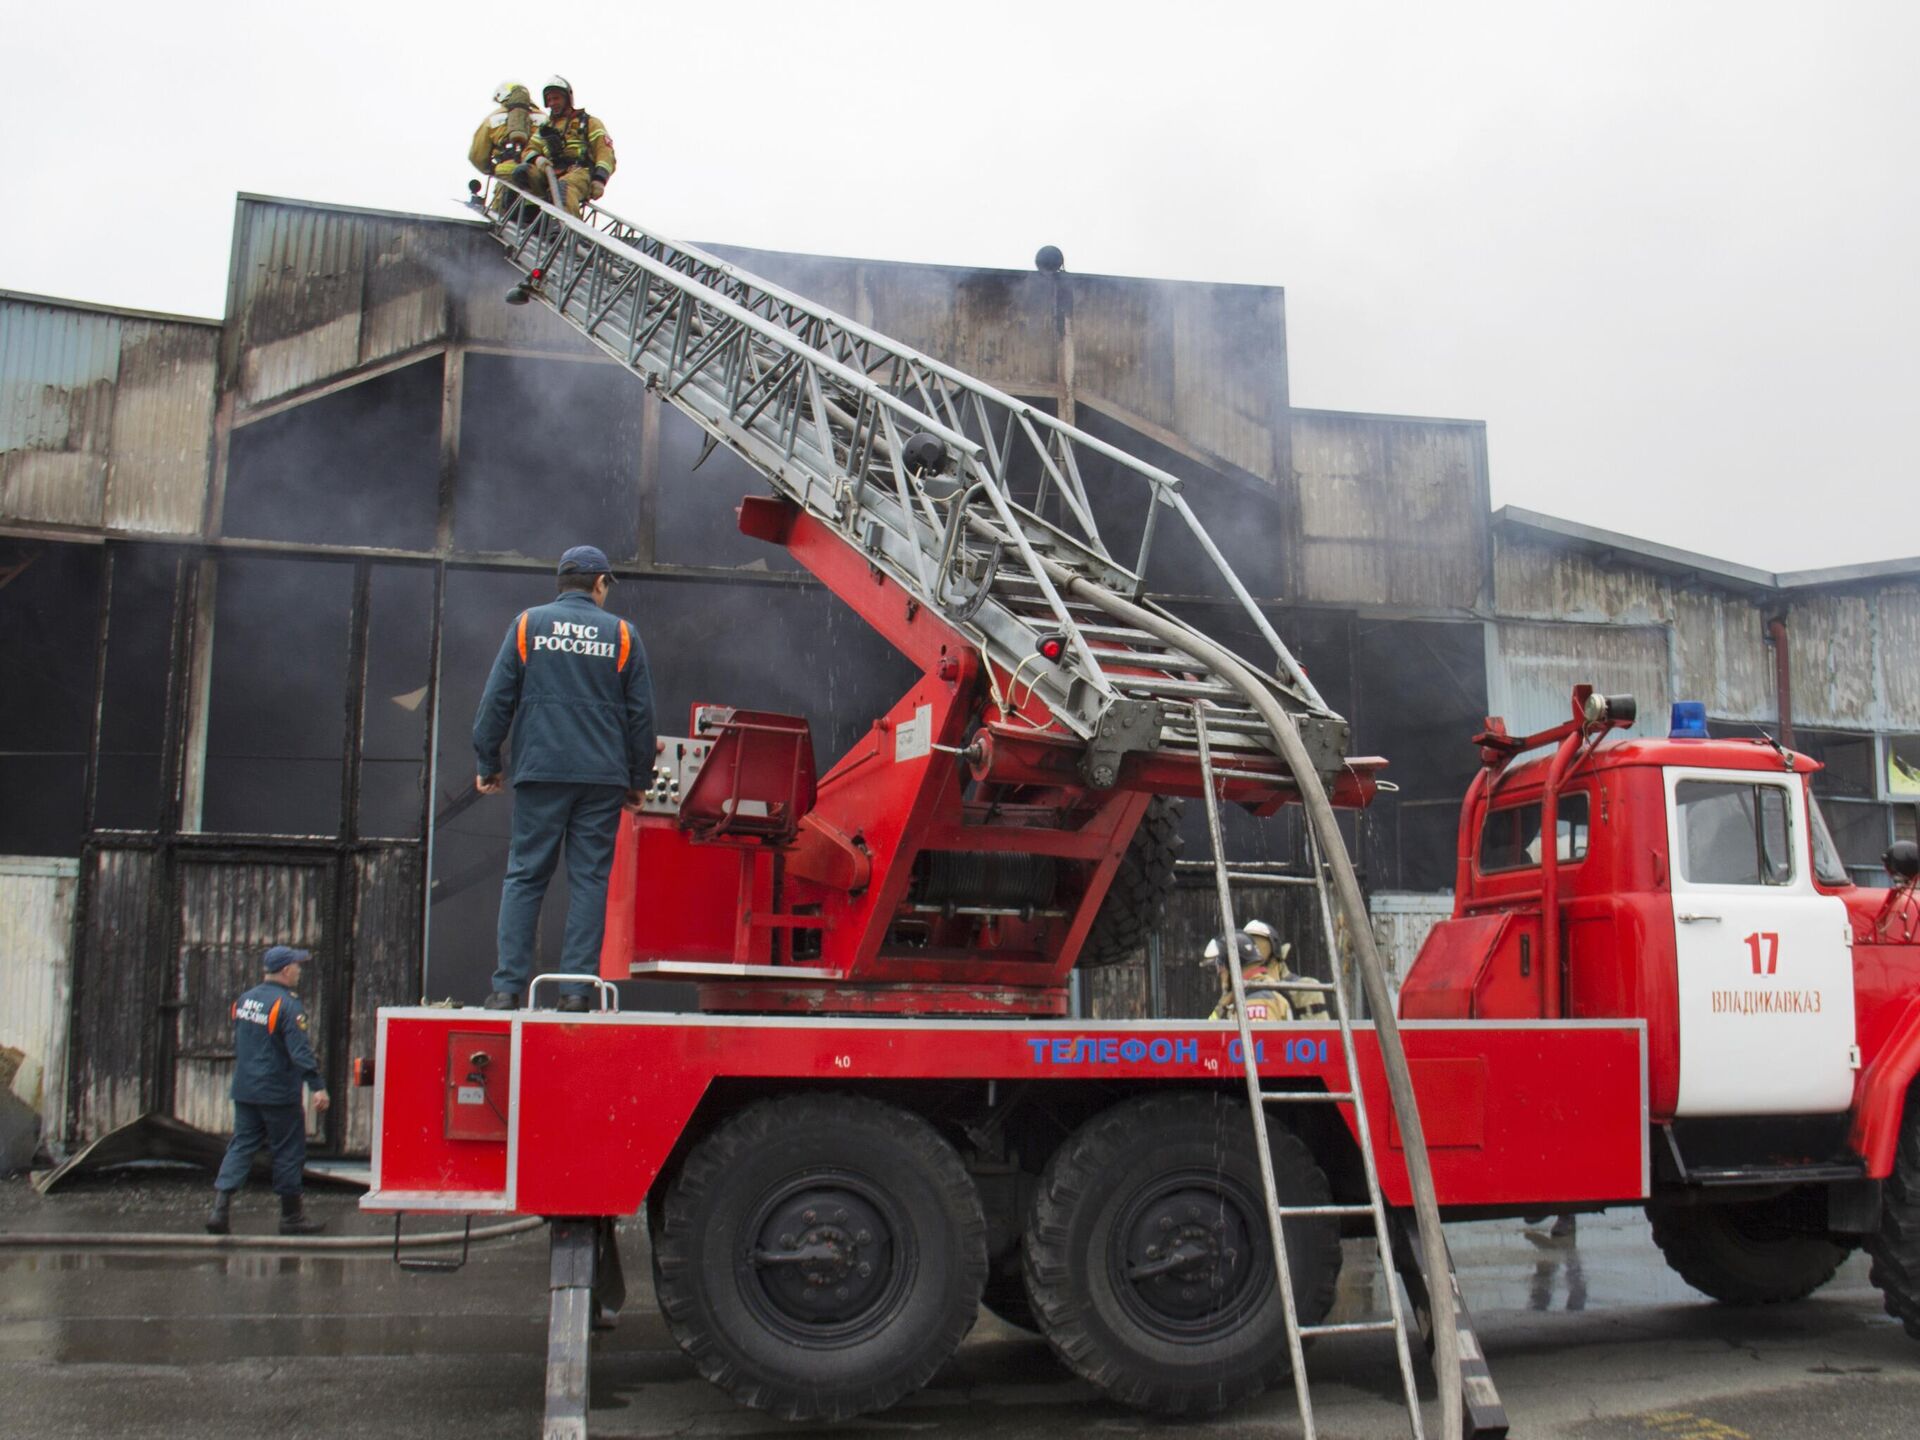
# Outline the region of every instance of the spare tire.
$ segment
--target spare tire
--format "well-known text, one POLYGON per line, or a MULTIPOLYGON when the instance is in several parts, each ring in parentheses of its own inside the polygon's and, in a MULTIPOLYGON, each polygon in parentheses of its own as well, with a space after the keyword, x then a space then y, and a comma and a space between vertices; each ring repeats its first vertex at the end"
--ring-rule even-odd
POLYGON ((1086 937, 1076 964, 1082 968, 1099 968, 1122 963, 1144 946, 1150 933, 1159 924, 1175 882, 1176 864, 1183 847, 1181 828, 1183 801, 1159 795, 1151 800, 1086 937))

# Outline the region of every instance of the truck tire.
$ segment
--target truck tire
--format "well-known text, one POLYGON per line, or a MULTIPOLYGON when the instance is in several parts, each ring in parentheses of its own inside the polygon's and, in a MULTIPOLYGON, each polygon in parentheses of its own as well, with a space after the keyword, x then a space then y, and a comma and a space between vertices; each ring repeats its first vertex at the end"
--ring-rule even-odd
POLYGON ((742 1403, 789 1420, 836 1422, 888 1406, 921 1387, 949 1359, 976 1320, 987 1268, 985 1223, 976 1189, 953 1148, 919 1115, 861 1096, 827 1094, 783 1097, 754 1104, 722 1124, 693 1148, 666 1196, 654 1260, 658 1299, 672 1334, 703 1375, 742 1403))
POLYGON ((1731 1305, 1769 1304, 1803 1299, 1829 1280, 1850 1252, 1825 1236, 1791 1226, 1782 1210, 1792 1196, 1756 1202, 1697 1206, 1647 1206, 1653 1237, 1669 1266, 1689 1285, 1716 1300, 1731 1305))
POLYGON ((1076 964, 1082 968, 1100 968, 1122 963, 1144 946, 1151 931, 1158 925, 1174 885, 1176 864, 1183 847, 1181 824, 1183 804, 1178 798, 1158 796, 1151 800, 1088 932, 1076 964))
MULTIPOLYGON (((1249 1117, 1244 1104, 1211 1093, 1152 1095, 1119 1104, 1088 1121, 1056 1151, 1045 1171, 1024 1238, 1027 1290, 1048 1343, 1069 1368, 1124 1404, 1157 1414, 1194 1416, 1216 1412, 1252 1397, 1290 1372, 1285 1328, 1249 1117), (1152 1275, 1139 1272, 1171 1261, 1174 1267, 1152 1275)), ((1328 1218, 1285 1221, 1294 1292, 1302 1323, 1316 1323, 1331 1309, 1341 1261, 1338 1226, 1328 1218)), ((1330 1195, 1327 1179, 1299 1138, 1268 1120, 1275 1175, 1282 1204, 1324 1204, 1330 1195)))
POLYGON ((1871 1261, 1870 1280, 1881 1291, 1886 1312, 1901 1323, 1910 1339, 1920 1340, 1920 1085, 1908 1092, 1893 1169, 1883 1185, 1883 1206, 1879 1230, 1865 1242, 1871 1261))

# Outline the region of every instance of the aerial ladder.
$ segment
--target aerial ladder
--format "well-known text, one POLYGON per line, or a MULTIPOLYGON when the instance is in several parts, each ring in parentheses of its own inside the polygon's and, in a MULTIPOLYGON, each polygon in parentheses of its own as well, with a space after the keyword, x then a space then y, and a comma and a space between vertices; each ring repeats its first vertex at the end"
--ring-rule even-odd
MULTIPOLYGON (((1130 833, 1154 795, 1205 800, 1233 994, 1242 996, 1231 893, 1234 872, 1221 847, 1220 803, 1233 800, 1263 814, 1297 801, 1307 816, 1312 887, 1330 943, 1339 914, 1373 1022, 1411 1181, 1413 1222, 1392 1246, 1370 1145, 1364 1145, 1368 1203, 1311 1209, 1370 1225, 1384 1266, 1394 1248, 1421 1311, 1439 1387, 1442 1435, 1463 1433, 1462 1353, 1452 1266, 1443 1240, 1419 1114, 1363 897, 1336 820, 1335 804, 1365 804, 1379 763, 1349 757, 1347 724, 1330 708, 1196 516, 1179 479, 971 376, 692 246, 668 240, 595 205, 577 218, 525 192, 511 191, 500 211, 482 211, 520 279, 508 301, 543 304, 703 430, 708 450, 729 449, 764 479, 771 493, 742 500, 741 530, 785 547, 927 673, 976 675, 985 695, 965 744, 918 743, 952 750, 977 782, 1084 791, 1108 823, 1130 833), (1144 582, 1155 547, 1174 526, 1186 533, 1259 647, 1258 659, 1235 653, 1152 599, 1144 582), (1122 554, 1103 536, 1100 515, 1129 534, 1122 554)), ((1382 1330, 1395 1336, 1411 1434, 1424 1433, 1409 1355, 1409 1320, 1390 1281, 1386 1317, 1333 1327, 1300 1324, 1291 1304, 1284 1222, 1294 1214, 1262 1174, 1303 1433, 1315 1434, 1302 1342, 1320 1330, 1382 1330)), ((1257 1151, 1265 1161, 1267 1107, 1300 1098, 1263 1087, 1243 1003, 1239 1025, 1257 1151)), ((1347 1090, 1321 1098, 1351 1108, 1363 1138, 1371 1123, 1356 1077, 1347 1090)), ((1094 906, 1087 903, 1054 952, 1070 968, 1094 906)), ((1352 1078, 1352 1035, 1343 992, 1331 990, 1352 1078)))

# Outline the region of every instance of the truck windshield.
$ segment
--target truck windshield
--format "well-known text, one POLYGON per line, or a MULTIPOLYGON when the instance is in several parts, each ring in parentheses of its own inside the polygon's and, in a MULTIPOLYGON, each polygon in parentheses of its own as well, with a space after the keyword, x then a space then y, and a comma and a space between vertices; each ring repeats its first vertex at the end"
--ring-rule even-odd
MULTIPOLYGON (((1542 805, 1536 802, 1492 810, 1485 821, 1479 852, 1480 870, 1484 873, 1540 866, 1541 860, 1542 805)), ((1564 864, 1582 859, 1587 852, 1589 815, 1587 794, 1575 790, 1560 795, 1557 822, 1557 859, 1564 864)))
POLYGON ((1815 874, 1821 883, 1833 886, 1850 885, 1852 881, 1833 839, 1818 800, 1809 792, 1808 797, 1815 874))
POLYGON ((1693 884, 1785 885, 1792 883, 1793 869, 1789 839, 1788 792, 1779 785, 1683 780, 1676 787, 1683 877, 1693 884))

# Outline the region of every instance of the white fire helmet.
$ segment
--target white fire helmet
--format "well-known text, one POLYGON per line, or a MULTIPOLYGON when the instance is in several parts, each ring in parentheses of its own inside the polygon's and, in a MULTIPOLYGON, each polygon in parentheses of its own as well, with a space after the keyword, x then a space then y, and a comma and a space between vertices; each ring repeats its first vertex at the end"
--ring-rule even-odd
POLYGON ((1209 940, 1203 953, 1205 959, 1209 962, 1218 964, 1220 957, 1220 947, 1217 937, 1209 940))
POLYGON ((1267 922, 1257 919, 1247 921, 1241 928, 1243 933, 1256 938, 1266 939, 1271 942, 1277 942, 1278 937, 1274 929, 1267 922))
POLYGON ((493 93, 492 98, 496 104, 506 104, 509 96, 515 90, 524 88, 517 82, 507 81, 500 84, 493 93))
POLYGON ((541 94, 543 98, 548 90, 559 89, 565 92, 571 104, 573 89, 570 81, 563 76, 556 74, 548 77, 541 87, 541 94))

